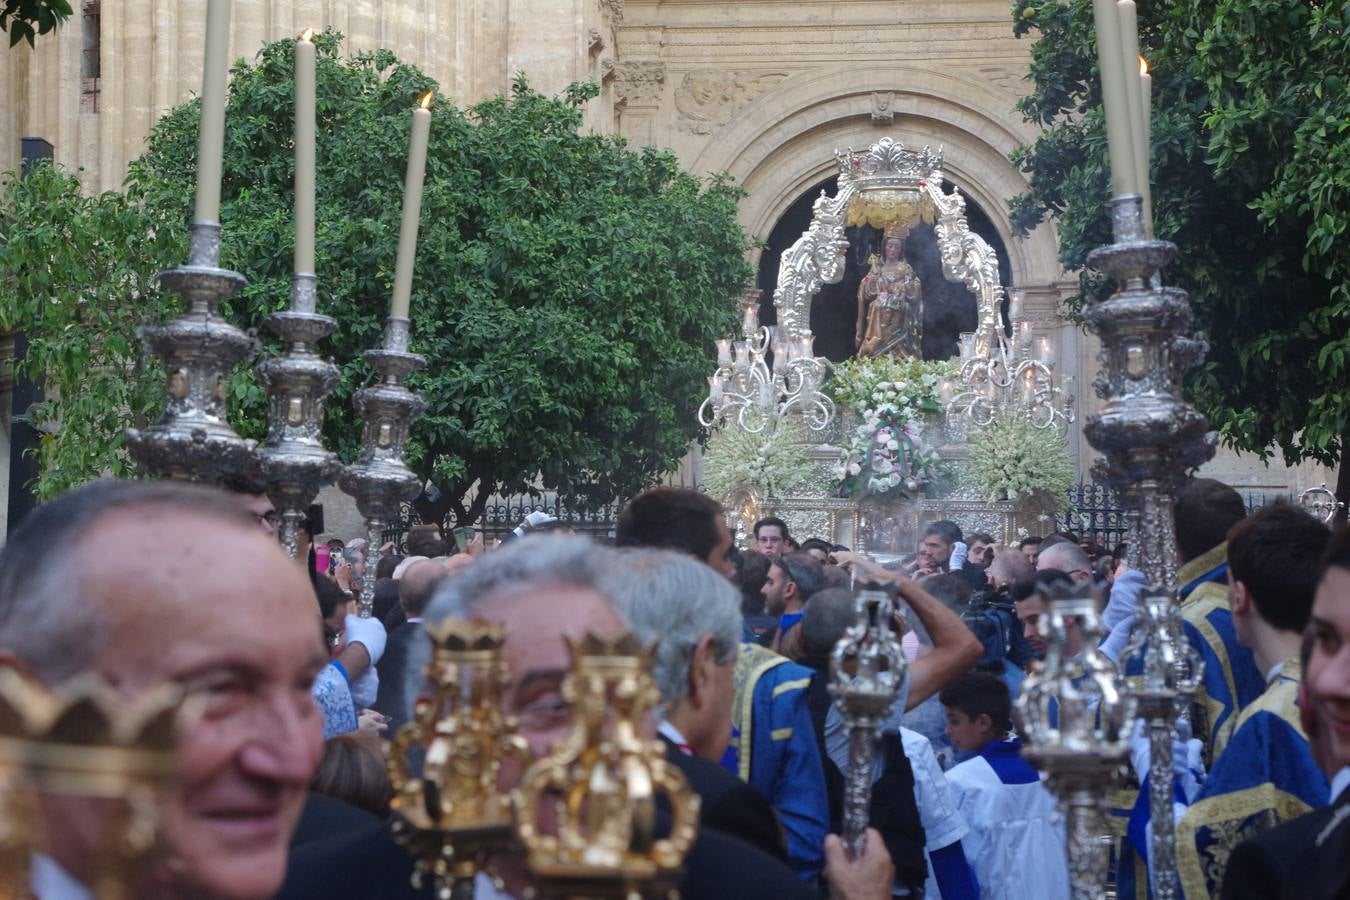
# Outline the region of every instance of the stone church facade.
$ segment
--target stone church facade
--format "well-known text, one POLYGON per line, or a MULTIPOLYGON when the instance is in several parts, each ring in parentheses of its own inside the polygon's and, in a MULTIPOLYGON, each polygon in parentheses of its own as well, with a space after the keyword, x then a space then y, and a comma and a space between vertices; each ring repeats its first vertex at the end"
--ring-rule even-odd
MULTIPOLYGON (((835 148, 866 147, 887 134, 909 145, 943 146, 947 179, 983 214, 1006 255, 1009 285, 1026 291, 1026 312, 1036 331, 1055 340, 1063 373, 1076 375, 1077 409, 1092 402, 1087 385, 1095 368, 1093 341, 1059 315, 1059 301, 1076 283, 1059 265, 1053 228, 1045 224, 1026 239, 1011 235, 1006 201, 1027 187, 1007 154, 1036 135, 1012 108, 1023 92, 1030 42, 1013 38, 1007 0, 393 0, 234 0, 231 56, 250 58, 264 42, 296 34, 308 26, 342 31, 348 51, 386 47, 428 72, 461 105, 504 92, 519 71, 544 92, 556 92, 574 80, 595 79, 603 89, 587 110, 587 127, 621 134, 634 144, 668 146, 695 173, 730 172, 747 191, 741 218, 749 234, 764 239, 789 209, 832 177, 835 148)), ((76 15, 59 31, 5 53, 0 93, 0 172, 18 167, 20 136, 41 136, 54 143, 57 162, 81 169, 90 191, 116 189, 159 115, 199 90, 206 0, 75 0, 76 15)), ((1329 480, 1329 474, 1311 466, 1289 470, 1222 453, 1208 470, 1252 491, 1285 492, 1329 480)), ((1070 440, 1084 471, 1093 454, 1074 428, 1070 440)))

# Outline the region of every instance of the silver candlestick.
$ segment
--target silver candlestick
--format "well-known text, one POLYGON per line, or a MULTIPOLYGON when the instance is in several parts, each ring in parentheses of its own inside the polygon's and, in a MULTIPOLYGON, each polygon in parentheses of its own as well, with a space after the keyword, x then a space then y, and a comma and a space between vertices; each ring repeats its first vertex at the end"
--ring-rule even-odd
POLYGON ((858 620, 842 637, 832 652, 830 666, 832 682, 830 690, 848 732, 849 752, 843 812, 843 842, 850 855, 855 857, 863 851, 870 814, 870 803, 879 731, 903 688, 906 666, 900 647, 891 629, 894 612, 894 584, 886 582, 864 582, 855 597, 858 620))
POLYGON ((296 557, 299 523, 321 487, 333 482, 340 467, 336 454, 326 449, 322 443, 323 400, 338 382, 338 367, 316 355, 312 346, 336 329, 336 320, 315 313, 317 278, 311 273, 295 273, 292 280, 290 309, 269 315, 268 327, 289 344, 285 353, 260 365, 258 372, 269 393, 268 435, 256 452, 259 471, 273 503, 281 513, 281 540, 290 556, 296 557))
POLYGON ((1029 764, 1045 773, 1047 788, 1057 795, 1065 815, 1071 893, 1074 900, 1098 900, 1108 867, 1107 845, 1102 841, 1106 795, 1119 778, 1129 751, 1124 726, 1132 717, 1131 702, 1119 692, 1116 665, 1097 648, 1103 633, 1090 587, 1053 591, 1045 599, 1048 612, 1040 617, 1038 627, 1047 644, 1045 662, 1026 678, 1016 703, 1019 730, 1027 745, 1023 755, 1029 764), (1069 651, 1075 632, 1082 647, 1075 654, 1069 651))
MULTIPOLYGON (((365 351, 364 357, 380 376, 376 383, 357 392, 353 403, 363 422, 362 446, 357 461, 343 469, 338 481, 340 489, 355 499, 358 509, 366 519, 368 560, 377 554, 385 525, 398 520, 401 504, 416 497, 422 482, 405 464, 404 456, 411 426, 425 409, 424 401, 404 384, 405 377, 426 365, 424 357, 408 352, 410 321, 404 317, 390 316, 387 320, 384 348, 365 351)), ((358 616, 369 617, 373 608, 375 578, 363 577, 361 595, 357 603, 358 616)))
POLYGON ((1176 586, 1175 536, 1172 515, 1173 496, 1188 473, 1214 456, 1214 442, 1204 417, 1181 398, 1180 380, 1186 371, 1200 361, 1206 348, 1203 342, 1186 336, 1192 319, 1186 292, 1162 286, 1160 271, 1176 254, 1175 244, 1146 238, 1139 195, 1124 195, 1111 200, 1115 243, 1092 251, 1088 264, 1112 277, 1120 289, 1109 300, 1089 306, 1083 315, 1090 329, 1101 338, 1100 371, 1093 387, 1105 402, 1100 411, 1088 415, 1083 434, 1104 455, 1093 472, 1118 490, 1137 515, 1137 546, 1130 549, 1151 583, 1167 591, 1176 586))
POLYGON ((1143 675, 1139 683, 1129 691, 1139 716, 1146 720, 1150 740, 1149 795, 1151 825, 1149 868, 1154 900, 1177 900, 1181 893, 1178 879, 1173 811, 1172 743, 1178 718, 1197 689, 1203 672, 1203 659, 1182 635, 1179 611, 1169 595, 1155 592, 1142 594, 1137 604, 1135 630, 1122 660, 1141 659, 1143 675))
POLYGON ((141 465, 159 476, 211 482, 250 469, 253 443, 242 438, 229 426, 226 417, 226 386, 231 368, 255 350, 256 341, 218 315, 221 300, 241 290, 247 282, 241 274, 219 268, 220 224, 200 220, 192 224, 188 259, 185 265, 158 274, 161 285, 185 298, 189 307, 177 320, 143 329, 145 348, 162 359, 166 373, 166 404, 160 420, 146 429, 127 429, 129 449, 141 465))

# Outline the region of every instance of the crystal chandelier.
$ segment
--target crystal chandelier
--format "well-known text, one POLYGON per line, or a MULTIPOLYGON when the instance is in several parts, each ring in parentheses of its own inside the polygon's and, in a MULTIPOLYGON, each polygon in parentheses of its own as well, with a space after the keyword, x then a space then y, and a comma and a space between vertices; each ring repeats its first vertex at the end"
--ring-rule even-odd
POLYGON ((949 419, 960 417, 978 427, 986 427, 1002 415, 1025 419, 1038 429, 1053 429, 1062 436, 1074 421, 1072 376, 1066 376, 1058 384, 1055 372, 1056 359, 1053 341, 1048 337, 1033 338, 1030 323, 1022 319, 1024 299, 1022 292, 1014 291, 1011 295, 1007 317, 1014 338, 1008 339, 1004 328, 996 329, 997 340, 986 357, 977 354, 975 334, 962 334, 960 371, 957 379, 943 379, 938 386, 939 396, 949 419))
POLYGON ((748 433, 760 433, 770 424, 792 413, 798 414, 812 431, 824 430, 835 417, 834 403, 819 390, 829 365, 826 359, 814 356, 814 336, 809 333, 798 337, 786 337, 777 326, 760 326, 753 301, 745 309, 740 340, 724 339, 716 341, 719 367, 709 379, 709 393, 699 410, 699 422, 706 427, 720 427, 730 423, 748 433))

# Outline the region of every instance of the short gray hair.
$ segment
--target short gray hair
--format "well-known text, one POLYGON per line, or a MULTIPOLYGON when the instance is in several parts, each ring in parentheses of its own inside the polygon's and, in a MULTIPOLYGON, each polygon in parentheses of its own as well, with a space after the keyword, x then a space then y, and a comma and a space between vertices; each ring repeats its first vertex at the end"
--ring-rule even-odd
POLYGON ((1031 578, 1035 573, 1035 569, 1023 551, 1008 548, 997 554, 988 569, 988 573, 996 582, 1013 583, 1031 578))
MULTIPOLYGON (((584 537, 543 534, 519 539, 486 555, 471 565, 440 583, 424 613, 425 622, 433 624, 448 618, 471 619, 479 616, 484 608, 494 597, 526 590, 534 586, 565 584, 604 592, 600 585, 606 569, 613 564, 615 551, 596 544, 584 537)), ((413 642, 409 648, 404 675, 407 698, 410 704, 425 691, 424 669, 431 656, 432 645, 430 639, 413 642)))
POLYGON ((653 676, 664 701, 669 705, 688 696, 688 675, 696 645, 707 635, 713 636, 713 654, 718 665, 728 665, 734 662, 742 631, 740 593, 724 576, 688 555, 666 550, 633 548, 617 551, 602 587, 632 631, 644 642, 657 642, 653 676))
MULTIPOLYGON (((79 571, 71 557, 98 521, 106 515, 127 510, 178 512, 203 516, 257 532, 257 520, 235 496, 204 486, 174 481, 127 481, 107 480, 88 483, 37 507, 26 516, 0 552, 0 646, 25 662, 42 682, 55 685, 91 668, 107 637, 107 621, 101 610, 86 601, 82 582, 88 573, 79 571)), ((158 565, 151 548, 137 548, 146 552, 145 565, 158 565)))
POLYGON ((1082 571, 1091 574, 1091 563, 1088 554, 1077 545, 1066 541, 1051 546, 1041 551, 1037 558, 1037 570, 1052 569, 1058 569, 1067 573, 1075 571, 1082 571))

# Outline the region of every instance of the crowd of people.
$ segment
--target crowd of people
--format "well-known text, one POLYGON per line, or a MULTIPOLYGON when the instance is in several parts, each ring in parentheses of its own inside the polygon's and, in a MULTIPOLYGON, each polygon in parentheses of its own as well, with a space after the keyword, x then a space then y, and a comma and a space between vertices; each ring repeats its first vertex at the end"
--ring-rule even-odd
MULTIPOLYGON (((133 897, 431 898, 432 885, 413 886, 411 857, 392 837, 383 744, 410 720, 432 649, 426 626, 454 616, 502 624, 509 677, 502 704, 537 757, 571 733, 565 636, 634 634, 654 647, 653 680, 662 698, 649 727, 700 799, 700 828, 679 884, 682 897, 1067 898, 1070 894, 1063 815, 1023 756, 1013 699, 1046 647, 1040 623, 1055 586, 1094 586, 1100 597, 1101 634, 1070 623, 1065 651, 1072 660, 1094 639, 1127 679, 1139 676, 1127 654, 1137 598, 1154 576, 1130 567, 1128 551, 1062 532, 1008 546, 945 520, 927 524, 911 557, 880 562, 816 536, 798 541, 781 518, 762 518, 739 550, 719 504, 695 491, 657 487, 625 505, 611 547, 536 513, 496 547, 471 534, 414 526, 401 551, 356 540, 316 543, 316 522, 306 523, 297 564, 279 547, 276 512, 257 485, 234 483, 230 492, 179 483, 103 481, 80 488, 31 512, 0 553, 0 663, 50 687, 95 672, 130 695, 168 680, 199 701, 180 738, 180 783, 160 815, 165 850, 133 897), (859 578, 894 582, 899 606, 892 625, 908 665, 902 689, 881 731, 864 852, 849 856, 840 842, 849 754, 847 727, 830 694, 830 652, 857 618, 851 585, 859 578), (361 589, 374 590, 373 616, 355 613, 361 589)), ((1205 668, 1173 750, 1177 869, 1186 897, 1334 898, 1350 892, 1350 824, 1350 532, 1333 533, 1296 506, 1278 503, 1249 514, 1237 492, 1215 480, 1192 479, 1175 501, 1182 631, 1205 668)), ((44 899, 93 897, 107 807, 68 799, 40 801, 45 840, 30 861, 31 893, 44 899)), ((1149 741, 1139 728, 1130 739, 1132 777, 1110 797, 1111 873, 1119 897, 1149 896, 1149 741)), ((507 851, 475 886, 476 898, 527 897, 531 889, 522 856, 507 851)), ((498 789, 511 791, 521 771, 506 767, 498 789)))

